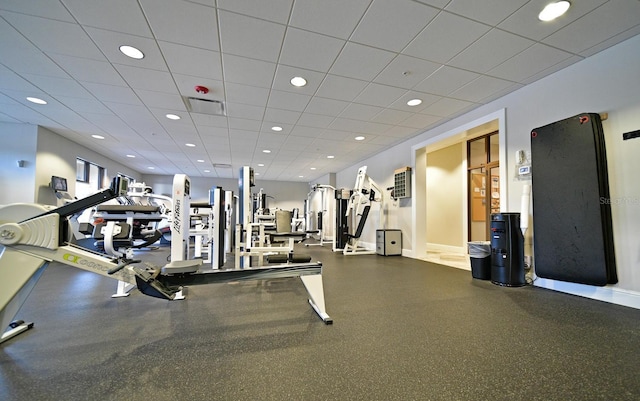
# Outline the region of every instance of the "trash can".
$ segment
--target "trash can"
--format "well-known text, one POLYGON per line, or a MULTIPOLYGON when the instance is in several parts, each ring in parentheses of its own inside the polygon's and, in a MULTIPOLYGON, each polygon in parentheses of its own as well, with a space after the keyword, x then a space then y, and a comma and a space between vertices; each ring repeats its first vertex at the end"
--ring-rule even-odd
POLYGON ((468 242, 468 249, 470 257, 472 277, 478 279, 487 280, 491 280, 491 242, 487 241, 477 241, 473 242, 468 242))

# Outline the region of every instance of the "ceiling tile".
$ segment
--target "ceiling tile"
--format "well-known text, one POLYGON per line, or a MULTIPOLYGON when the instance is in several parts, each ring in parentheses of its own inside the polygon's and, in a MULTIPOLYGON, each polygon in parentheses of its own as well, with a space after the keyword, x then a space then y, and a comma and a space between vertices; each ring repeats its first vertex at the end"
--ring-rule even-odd
POLYGON ((402 96, 388 106, 390 108, 405 111, 413 113, 421 112, 424 108, 440 99, 441 96, 434 95, 416 91, 411 90, 405 92, 402 96), (407 104, 408 100, 418 99, 423 100, 421 104, 414 106, 410 106, 407 104))
POLYGON ((385 109, 381 111, 375 116, 370 121, 386 124, 395 125, 400 124, 404 120, 413 114, 405 111, 390 109, 385 109))
POLYGON ((231 11, 283 24, 287 23, 293 3, 293 0, 279 0, 259 1, 259 2, 248 0, 217 0, 217 7, 220 9, 231 11))
MULTIPOLYGON (((328 127, 334 119, 334 117, 314 114, 308 113, 303 113, 298 121, 298 125, 307 127, 324 128, 328 127)), ((297 135, 299 133, 295 128, 292 133, 297 135)))
POLYGON ((126 104, 141 104, 140 100, 132 89, 128 87, 100 84, 101 83, 86 82, 82 82, 82 84, 85 88, 93 93, 96 97, 104 102, 112 102, 126 104))
POLYGON ((446 117, 454 114, 472 105, 474 103, 466 101, 457 99, 447 98, 442 98, 442 99, 434 103, 423 110, 423 113, 437 116, 446 117))
POLYGON ((74 18, 70 14, 62 3, 57 1, 43 0, 32 0, 28 1, 20 0, 3 0, 0 4, 0 10, 6 10, 34 16, 38 16, 51 19, 69 22, 75 22, 74 18))
POLYGON ((394 87, 372 83, 367 86, 355 100, 358 103, 376 106, 385 107, 406 93, 406 90, 394 87))
POLYGON ((97 45, 102 53, 110 62, 114 63, 142 68, 147 68, 168 71, 168 68, 156 42, 152 39, 131 35, 95 28, 85 28, 86 32, 97 45), (133 59, 124 55, 119 50, 120 45, 129 45, 137 48, 144 53, 144 58, 140 59, 133 59))
POLYGON ((494 68, 486 74, 496 77, 513 81, 520 82, 542 71, 573 56, 569 53, 538 43, 494 68))
POLYGON ((441 12, 401 53, 439 63, 445 63, 472 43, 479 37, 490 30, 489 26, 446 12, 441 12))
POLYGON ((172 94, 154 91, 142 90, 138 89, 135 92, 147 106, 174 110, 187 111, 182 97, 176 93, 172 94))
POLYGON ((493 29, 481 38, 451 60, 448 64, 457 67, 469 70, 483 73, 512 57, 534 44, 532 41, 498 29, 493 29))
POLYGON ((172 93, 178 92, 173 79, 169 72, 153 70, 123 65, 117 65, 116 68, 131 88, 136 89, 141 89, 172 93))
POLYGON ((438 10, 420 3, 407 0, 374 0, 350 38, 350 40, 378 48, 398 52, 404 48, 437 14, 438 10), (402 23, 394 24, 389 21, 402 21, 402 23))
POLYGON ((403 126, 418 129, 425 130, 433 124, 437 122, 441 119, 440 117, 424 114, 415 114, 404 120, 401 124, 403 126))
POLYGON ((229 102, 252 105, 266 107, 269 96, 269 89, 232 83, 228 83, 225 88, 226 92, 226 100, 229 102))
POLYGON ((407 89, 411 89, 417 84, 436 71, 441 65, 413 57, 400 54, 374 79, 374 82, 407 89))
POLYGON ((346 41, 294 28, 287 29, 279 62, 286 65, 324 72, 328 71, 343 47, 346 41))
POLYGON ((22 34, 28 37, 31 42, 41 50, 46 53, 55 53, 90 58, 98 60, 104 60, 104 56, 85 33, 82 28, 78 25, 71 23, 7 12, 2 12, 1 15, 14 27, 22 34))
POLYGON ((126 82, 121 77, 113 66, 109 62, 56 54, 50 57, 72 77, 76 80, 105 84, 110 85, 126 86, 126 82))
POLYGON ((580 53, 602 42, 602 38, 614 36, 623 32, 640 24, 640 1, 624 0, 608 2, 600 7, 549 36, 544 39, 543 42, 552 46, 574 53, 580 53))
POLYGON ((356 25, 361 18, 372 0, 349 0, 348 2, 341 0, 325 0, 321 2, 314 0, 297 0, 294 5, 291 17, 290 24, 295 27, 344 39, 348 39, 351 35, 356 25))
POLYGON ((304 110, 304 111, 308 113, 324 115, 331 116, 338 116, 349 104, 348 102, 337 100, 329 99, 318 97, 313 97, 304 110))
POLYGON ((586 14, 602 4, 607 2, 607 0, 587 0, 573 1, 569 10, 562 17, 550 22, 542 22, 538 19, 538 15, 548 2, 541 0, 530 1, 498 25, 499 28, 534 40, 539 40, 544 38, 586 14))
POLYGON ((212 50, 219 51, 218 26, 215 8, 186 1, 160 0, 139 0, 146 17, 156 38, 160 40, 189 45, 195 47, 212 50))
POLYGON ((270 88, 272 85, 276 68, 276 64, 260 60, 226 54, 222 56, 224 79, 229 82, 251 85, 266 88, 270 88))
POLYGON ((330 74, 327 74, 316 93, 319 96, 341 100, 347 101, 351 101, 356 98, 359 93, 367 86, 368 82, 339 76, 330 74))
POLYGON ((350 42, 349 41, 340 54, 329 72, 332 74, 358 79, 370 81, 384 69, 394 57, 394 53, 350 42), (366 59, 366 63, 362 62, 366 59))
POLYGON ((229 102, 226 104, 227 114, 228 117, 239 118, 239 119, 244 118, 251 120, 262 120, 264 113, 264 107, 253 106, 229 102))
POLYGON ((265 112, 264 119, 267 121, 271 121, 277 123, 291 124, 295 124, 298 120, 302 113, 297 111, 285 110, 281 109, 267 108, 265 112))
POLYGON ((160 47, 163 55, 171 72, 182 74, 215 79, 219 80, 223 80, 221 59, 219 52, 165 42, 159 42, 160 47))
POLYGON ((513 85, 513 82, 487 76, 480 76, 480 77, 452 93, 452 97, 472 102, 478 102, 483 99, 492 94, 510 86, 513 85))
POLYGON ((414 89, 419 91, 446 96, 479 76, 479 74, 464 70, 448 66, 443 66, 434 73, 415 86, 414 89))
POLYGON ((129 0, 112 0, 108 1, 96 0, 64 0, 64 4, 78 22, 82 25, 106 29, 149 38, 154 38, 145 18, 137 2, 133 2, 129 0))
POLYGON ((24 78, 40 89, 54 97, 59 95, 64 96, 80 98, 93 98, 90 92, 83 87, 76 81, 72 79, 51 77, 41 76, 43 75, 28 74, 24 74, 24 78))
POLYGON ((174 80, 180 94, 184 96, 212 100, 224 101, 226 96, 223 82, 218 80, 204 78, 178 74, 173 74, 174 80), (209 91, 207 94, 196 92, 196 86, 205 86, 209 91))
POLYGON ((284 37, 285 27, 281 25, 224 11, 219 11, 221 44, 223 51, 235 55, 249 57, 272 62, 277 62, 280 51, 282 42, 284 37))
POLYGON ((494 0, 487 2, 483 2, 475 0, 452 0, 444 9, 448 11, 493 26, 498 24, 529 1, 530 0, 494 0))
MULTIPOLYGON (((31 73, 50 76, 61 77, 68 77, 68 74, 57 65, 48 57, 41 52, 21 34, 8 24, 4 19, 0 18, 0 54, 2 54, 2 64, 10 69, 24 73, 31 73)), ((0 12, 0 16, 4 13, 0 12)))
POLYGON ((325 77, 324 73, 304 69, 280 64, 277 68, 272 88, 277 90, 290 92, 312 96, 314 94, 325 77), (291 84, 291 79, 297 76, 303 77, 307 80, 307 84, 303 87, 296 87, 291 84))
MULTIPOLYGON (((340 115, 340 117, 345 118, 357 120, 368 121, 372 119, 384 109, 381 107, 373 106, 355 103, 351 103, 340 115)), ((385 121, 377 121, 383 123, 385 121)))
POLYGON ((309 102, 312 96, 297 93, 274 90, 272 90, 270 96, 269 95, 268 107, 272 108, 303 112, 305 108, 309 102))

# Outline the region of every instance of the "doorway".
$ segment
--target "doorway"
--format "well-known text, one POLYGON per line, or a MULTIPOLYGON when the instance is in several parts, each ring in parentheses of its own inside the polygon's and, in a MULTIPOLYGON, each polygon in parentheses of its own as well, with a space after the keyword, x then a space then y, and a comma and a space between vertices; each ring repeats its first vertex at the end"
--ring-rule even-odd
POLYGON ((500 212, 500 179, 499 156, 499 139, 498 130, 488 134, 467 141, 468 190, 468 208, 469 212, 468 225, 468 241, 488 241, 490 237, 490 218, 491 214, 500 212))

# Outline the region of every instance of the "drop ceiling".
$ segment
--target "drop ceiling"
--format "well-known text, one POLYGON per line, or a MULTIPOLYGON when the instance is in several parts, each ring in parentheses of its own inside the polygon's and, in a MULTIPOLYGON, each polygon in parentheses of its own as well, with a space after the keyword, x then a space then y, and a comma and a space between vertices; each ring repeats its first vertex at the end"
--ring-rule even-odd
POLYGON ((640 0, 575 0, 567 14, 553 22, 543 23, 536 18, 548 0, 267 0, 0 0, 0 122, 37 124, 144 174, 186 173, 191 176, 232 178, 243 165, 252 165, 263 180, 308 181, 342 169, 640 33, 640 0), (189 108, 188 97, 220 102, 219 113, 209 114, 189 108), (118 51, 121 45, 135 46, 146 54, 142 60, 130 59, 118 51), (293 76, 306 77, 308 84, 298 89, 289 83, 293 76), (49 104, 37 105, 26 101, 27 96, 43 98, 49 104), (405 103, 416 97, 423 101, 412 108, 405 103), (197 93, 195 86, 206 86, 208 94, 197 93), (166 119, 168 113, 180 116, 181 120, 166 119))

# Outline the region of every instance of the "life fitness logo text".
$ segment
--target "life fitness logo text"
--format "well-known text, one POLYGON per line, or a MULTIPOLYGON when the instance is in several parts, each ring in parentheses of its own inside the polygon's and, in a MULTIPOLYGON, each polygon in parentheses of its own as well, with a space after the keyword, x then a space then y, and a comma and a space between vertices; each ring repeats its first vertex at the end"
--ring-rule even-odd
POLYGON ((174 214, 173 227, 176 232, 176 233, 180 234, 181 232, 181 201, 180 199, 176 199, 174 209, 174 214))
POLYGON ((84 259, 79 256, 68 253, 65 253, 62 258, 66 261, 83 266, 85 266, 89 268, 96 269, 103 271, 108 271, 109 267, 103 265, 89 260, 84 259))

